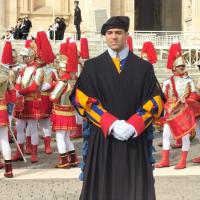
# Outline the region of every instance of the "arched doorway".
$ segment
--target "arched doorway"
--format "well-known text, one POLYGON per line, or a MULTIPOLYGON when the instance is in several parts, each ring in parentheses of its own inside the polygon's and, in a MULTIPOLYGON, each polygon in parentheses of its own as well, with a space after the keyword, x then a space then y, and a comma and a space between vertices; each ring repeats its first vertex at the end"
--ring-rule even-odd
POLYGON ((177 1, 171 0, 147 0, 149 1, 143 0, 135 0, 135 30, 141 30, 152 31, 150 30, 159 31, 178 31, 182 30, 182 25, 181 27, 182 21, 182 1, 180 0, 175 0, 177 1))

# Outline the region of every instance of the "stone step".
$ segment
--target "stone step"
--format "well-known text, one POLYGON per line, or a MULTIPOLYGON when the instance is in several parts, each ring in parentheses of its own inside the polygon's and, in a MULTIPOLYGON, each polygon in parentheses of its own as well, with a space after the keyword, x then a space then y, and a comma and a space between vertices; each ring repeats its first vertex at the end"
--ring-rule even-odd
MULTIPOLYGON (((106 45, 105 43, 99 35, 94 36, 90 38, 89 39, 89 44, 90 56, 91 58, 96 56, 100 54, 106 49, 106 45)), ((154 66, 155 73, 160 83, 167 79, 172 75, 171 71, 166 68, 167 61, 166 59, 164 60, 158 60, 158 61, 154 66)), ((25 41, 21 40, 17 41, 12 42, 12 46, 19 52, 24 47, 25 41)), ((196 78, 200 75, 200 73, 197 67, 191 67, 193 68, 188 68, 188 71, 191 76, 191 77, 196 78)), ((56 43, 52 42, 51 43, 53 50, 55 53, 59 52, 59 49, 61 41, 56 41, 56 43)), ((134 53, 140 56, 140 50, 138 49, 134 49, 134 53)), ((0 41, 0 54, 4 43, 4 41, 0 41)), ((78 49, 79 49, 80 44, 79 40, 77 43, 78 49)))
MULTIPOLYGON (((52 173, 53 170, 40 169, 40 171, 36 170, 21 170, 17 169, 19 170, 15 170, 15 178, 9 179, 3 178, 0 173, 0 189, 1 199, 8 200, 78 200, 82 186, 82 182, 77 179, 78 173, 73 177, 71 170, 67 169, 59 170, 61 169, 54 169, 55 173, 52 173)), ((155 185, 157 200, 189 200, 193 199, 195 200, 199 200, 200 176, 200 166, 195 166, 197 167, 187 168, 183 170, 176 170, 172 167, 160 169, 156 169, 154 172, 155 180, 155 185)))

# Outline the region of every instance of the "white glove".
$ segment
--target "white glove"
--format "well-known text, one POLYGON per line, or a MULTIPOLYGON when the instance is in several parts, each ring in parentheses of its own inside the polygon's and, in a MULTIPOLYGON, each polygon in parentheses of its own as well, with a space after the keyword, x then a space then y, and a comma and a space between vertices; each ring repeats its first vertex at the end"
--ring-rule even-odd
POLYGON ((51 88, 51 84, 49 83, 44 82, 41 88, 41 91, 45 91, 50 89, 51 88))
POLYGON ((129 138, 135 134, 133 126, 129 124, 124 120, 116 120, 111 126, 109 130, 110 130, 112 134, 116 139, 124 141, 124 140, 128 140, 129 138))
POLYGON ((16 97, 20 97, 24 95, 21 95, 17 90, 16 93, 16 97))

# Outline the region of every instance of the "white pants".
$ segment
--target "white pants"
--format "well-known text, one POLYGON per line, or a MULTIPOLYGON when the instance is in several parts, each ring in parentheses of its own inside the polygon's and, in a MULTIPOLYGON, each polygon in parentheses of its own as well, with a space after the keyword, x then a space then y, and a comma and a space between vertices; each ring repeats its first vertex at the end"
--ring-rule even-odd
POLYGON ((13 116, 11 115, 7 116, 9 117, 9 127, 12 128, 12 122, 13 116))
MULTIPOLYGON (((170 129, 168 125, 169 124, 164 124, 163 133, 163 150, 169 150, 170 148, 170 138, 172 134, 170 129)), ((190 134, 188 134, 183 137, 182 138, 182 151, 189 151, 190 145, 190 134)))
POLYGON ((10 145, 8 139, 8 127, 4 126, 0 126, 0 149, 1 149, 4 160, 11 160, 11 150, 10 145))
POLYGON ((197 125, 195 129, 196 133, 197 138, 198 137, 200 143, 200 120, 197 120, 197 125))
POLYGON ((61 154, 71 151, 75 150, 74 145, 71 141, 69 135, 70 135, 70 131, 58 130, 60 131, 56 131, 56 138, 57 146, 59 154, 61 154))
POLYGON ((34 145, 38 145, 39 140, 38 137, 38 132, 37 125, 38 121, 36 120, 31 120, 33 119, 28 120, 24 120, 18 119, 16 121, 17 137, 17 140, 18 144, 23 144, 25 143, 25 139, 26 133, 25 135, 26 127, 31 136, 31 144, 34 145))
POLYGON ((51 136, 51 133, 50 120, 49 118, 44 118, 46 119, 41 119, 37 122, 39 122, 39 126, 41 127, 45 137, 51 136))

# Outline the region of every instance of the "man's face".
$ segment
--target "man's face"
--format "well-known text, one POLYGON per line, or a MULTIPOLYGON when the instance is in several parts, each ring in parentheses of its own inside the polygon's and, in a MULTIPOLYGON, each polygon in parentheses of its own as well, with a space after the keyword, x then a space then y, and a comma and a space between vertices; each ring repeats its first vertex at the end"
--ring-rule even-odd
POLYGON ((24 63, 27 64, 31 63, 35 60, 35 56, 22 56, 23 60, 24 63))
POLYGON ((176 66, 175 68, 175 72, 178 74, 184 74, 185 72, 185 66, 183 65, 179 65, 181 66, 176 66))
POLYGON ((105 36, 106 42, 109 48, 110 48, 115 51, 119 52, 119 51, 123 50, 126 45, 127 37, 128 37, 128 33, 126 32, 122 29, 116 28, 112 28, 114 29, 110 29, 106 31, 105 36))

